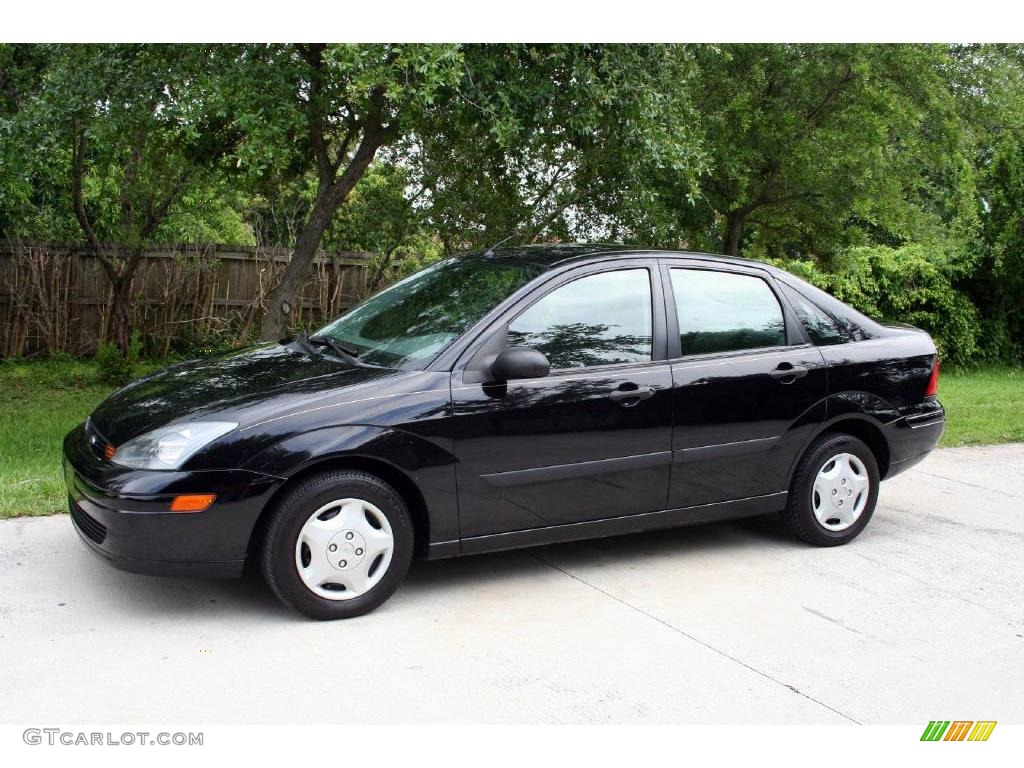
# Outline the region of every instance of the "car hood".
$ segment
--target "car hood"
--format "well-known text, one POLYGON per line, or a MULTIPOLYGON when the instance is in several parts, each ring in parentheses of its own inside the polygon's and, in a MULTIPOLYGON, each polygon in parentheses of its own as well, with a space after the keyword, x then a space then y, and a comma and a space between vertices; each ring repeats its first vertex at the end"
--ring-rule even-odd
POLYGON ((284 345, 273 343, 249 348, 206 359, 177 364, 147 376, 114 393, 95 410, 91 417, 93 425, 115 446, 141 434, 177 421, 214 420, 234 421, 243 426, 289 408, 337 394, 339 390, 383 378, 404 375, 401 371, 344 363, 327 356, 314 358, 284 345))

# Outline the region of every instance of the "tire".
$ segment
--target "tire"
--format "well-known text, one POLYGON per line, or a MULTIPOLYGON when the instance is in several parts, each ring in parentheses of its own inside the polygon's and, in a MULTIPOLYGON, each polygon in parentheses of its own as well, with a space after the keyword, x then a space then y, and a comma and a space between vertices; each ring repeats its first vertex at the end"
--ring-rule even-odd
POLYGON ((818 546, 838 546, 853 540, 868 524, 876 506, 880 480, 877 462, 873 453, 862 441, 850 435, 838 433, 828 433, 820 437, 811 444, 798 464, 792 480, 785 509, 782 513, 783 522, 800 540, 818 546))
POLYGON ((413 555, 414 539, 412 522, 404 501, 393 488, 376 476, 362 471, 334 470, 311 476, 287 491, 275 506, 262 543, 260 562, 265 581, 283 603, 311 618, 325 620, 349 618, 368 613, 386 601, 396 590, 406 575, 413 555))

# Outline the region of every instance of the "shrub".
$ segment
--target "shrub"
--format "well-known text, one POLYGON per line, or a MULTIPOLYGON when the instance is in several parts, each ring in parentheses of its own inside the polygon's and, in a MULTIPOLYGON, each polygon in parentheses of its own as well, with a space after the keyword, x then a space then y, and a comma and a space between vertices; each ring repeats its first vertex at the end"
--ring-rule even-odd
POLYGON ((97 350, 95 357, 100 381, 117 386, 123 386, 133 379, 140 360, 141 340, 138 331, 133 331, 126 356, 122 354, 115 344, 101 344, 97 350))
POLYGON ((243 319, 236 313, 228 317, 216 317, 211 319, 202 327, 194 323, 186 323, 181 325, 176 335, 172 337, 168 346, 168 354, 175 358, 188 359, 207 356, 235 349, 247 343, 247 333, 242 324, 243 319))
POLYGON ((944 360, 955 365, 965 365, 977 354, 981 325, 977 309, 966 294, 953 286, 973 269, 973 261, 958 250, 915 244, 901 247, 869 246, 851 248, 827 263, 803 260, 777 262, 781 266, 824 289, 868 315, 884 320, 902 321, 922 328, 933 336, 944 360))

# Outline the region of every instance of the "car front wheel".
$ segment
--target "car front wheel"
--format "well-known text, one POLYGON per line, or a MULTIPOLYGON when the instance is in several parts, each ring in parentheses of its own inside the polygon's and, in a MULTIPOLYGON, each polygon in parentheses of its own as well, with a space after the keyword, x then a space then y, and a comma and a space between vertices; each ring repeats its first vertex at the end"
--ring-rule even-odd
POLYGON ((783 519, 791 531, 803 541, 819 546, 834 546, 844 544, 855 538, 868 524, 876 504, 880 480, 877 462, 873 453, 861 440, 847 434, 826 434, 816 440, 808 449, 798 465, 791 484, 783 519))
POLYGON ((287 605, 313 618, 326 619, 350 618, 369 612, 385 601, 398 588, 410 565, 413 549, 413 528, 405 503, 396 491, 376 476, 360 471, 340 470, 314 475, 288 490, 277 505, 267 529, 263 544, 261 563, 265 580, 277 596, 287 605))

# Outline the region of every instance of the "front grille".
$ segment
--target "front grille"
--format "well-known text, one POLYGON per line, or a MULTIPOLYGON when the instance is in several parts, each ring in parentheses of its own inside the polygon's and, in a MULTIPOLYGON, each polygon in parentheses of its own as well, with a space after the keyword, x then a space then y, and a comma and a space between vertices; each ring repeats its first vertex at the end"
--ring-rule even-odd
POLYGON ((72 519, 77 528, 88 538, 98 544, 102 544, 107 536, 107 528, 102 524, 84 511, 73 499, 69 498, 69 508, 72 519))

